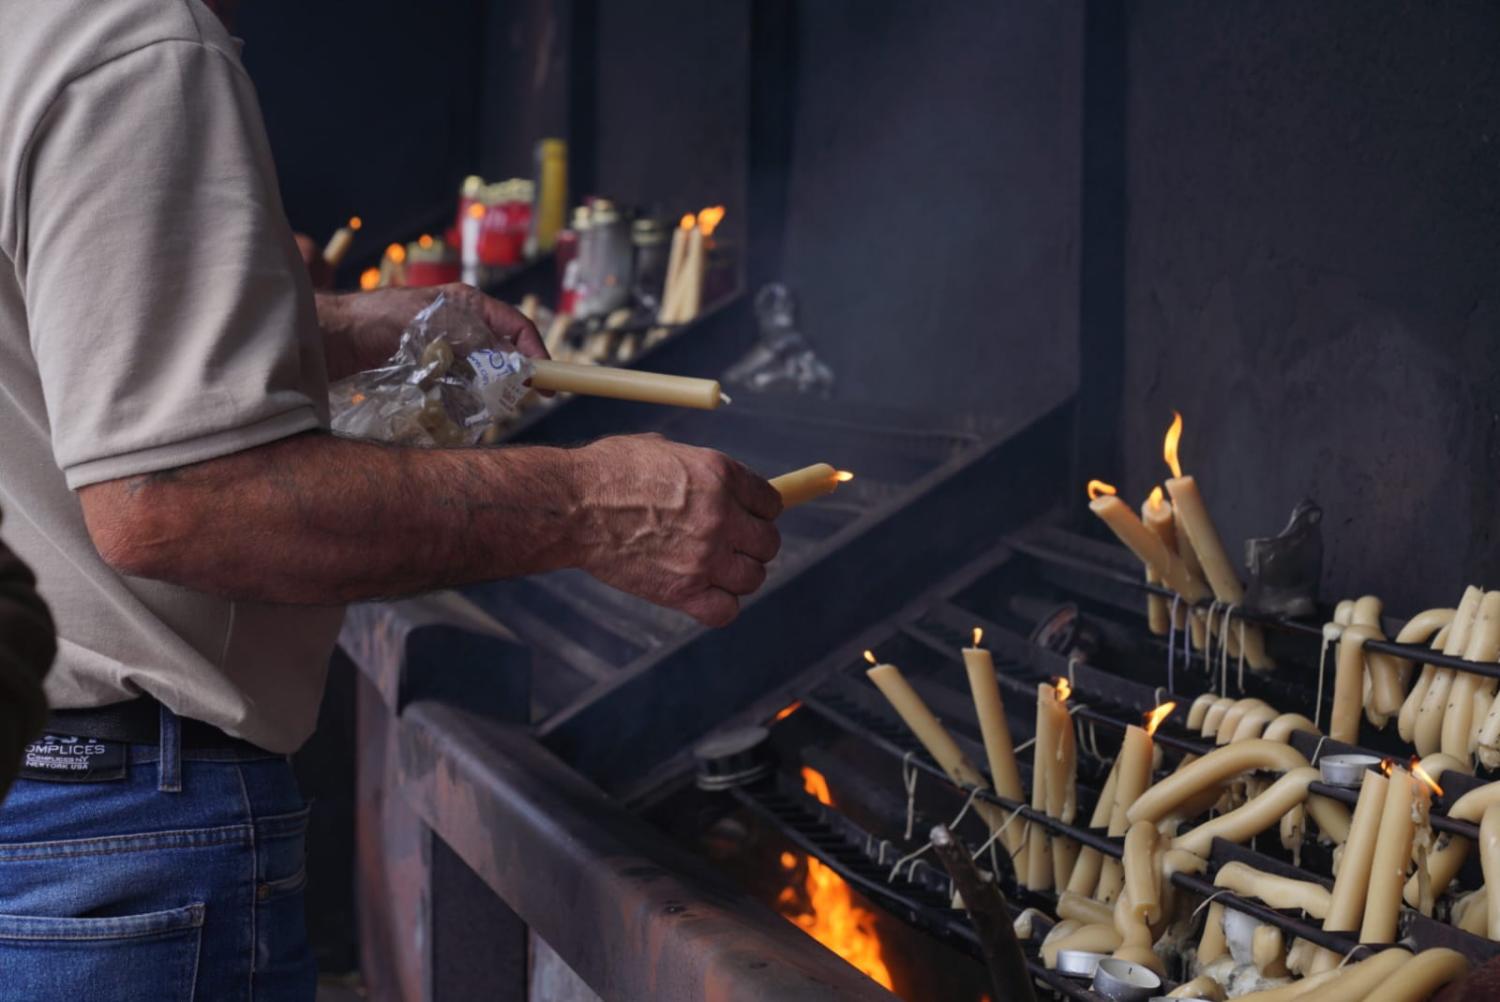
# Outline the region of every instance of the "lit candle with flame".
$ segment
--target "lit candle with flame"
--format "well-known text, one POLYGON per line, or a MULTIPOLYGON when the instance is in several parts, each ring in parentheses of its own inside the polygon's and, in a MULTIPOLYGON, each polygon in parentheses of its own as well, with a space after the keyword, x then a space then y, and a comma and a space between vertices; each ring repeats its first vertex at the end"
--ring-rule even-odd
POLYGON ((322 256, 327 264, 331 267, 337 267, 347 254, 355 234, 362 226, 362 220, 357 215, 349 220, 347 225, 336 230, 324 248, 322 256))
POLYGON ((377 268, 368 268, 360 275, 360 286, 362 290, 367 291, 373 290, 380 287, 382 283, 382 278, 381 269, 377 268))
MULTIPOLYGON (((863 656, 872 666, 866 673, 931 757, 955 784, 989 789, 989 784, 971 762, 895 665, 878 663, 873 653, 867 650, 863 656)), ((975 800, 974 808, 992 829, 1004 823, 1004 813, 993 804, 975 800)))
MULTIPOLYGON (((1371 769, 1365 772, 1351 822, 1349 837, 1344 844, 1327 912, 1323 924, 1323 929, 1331 932, 1356 932, 1360 927, 1365 909, 1373 860, 1388 783, 1385 773, 1371 769)), ((1331 969, 1341 958, 1331 951, 1321 949, 1312 962, 1309 974, 1331 969)))
POLYGON ((1395 941, 1403 887, 1405 883, 1417 826, 1426 823, 1432 790, 1435 786, 1424 772, 1421 779, 1406 769, 1385 762, 1382 766, 1389 778, 1372 860, 1370 882, 1359 939, 1364 943, 1390 943, 1395 941))
POLYGON ((838 470, 826 463, 819 463, 772 478, 769 483, 781 495, 784 509, 789 509, 833 492, 840 484, 852 481, 854 473, 838 470))
MULTIPOLYGON (((1154 754, 1154 733, 1176 708, 1176 702, 1166 702, 1145 714, 1144 725, 1128 725, 1116 762, 1117 773, 1113 804, 1108 821, 1108 833, 1116 838, 1125 835, 1131 824, 1127 814, 1151 784, 1154 754)), ((1113 900, 1120 891, 1122 878, 1121 863, 1109 858, 1104 863, 1096 896, 1105 901, 1113 900)))
POLYGON ((1145 526, 1130 507, 1121 501, 1113 485, 1097 480, 1090 480, 1087 487, 1091 511, 1104 522, 1129 549, 1169 587, 1190 602, 1196 602, 1208 597, 1208 593, 1201 583, 1190 576, 1184 563, 1176 554, 1168 550, 1160 537, 1145 526))
POLYGON ((673 233, 663 293, 658 315, 659 323, 675 323, 678 310, 678 302, 682 294, 682 268, 686 253, 689 236, 697 228, 697 219, 695 214, 686 214, 681 219, 679 225, 673 233))
MULTIPOLYGON (((1034 783, 1039 772, 1045 774, 1045 811, 1049 816, 1070 824, 1076 819, 1076 738, 1071 716, 1066 705, 1071 695, 1071 685, 1067 679, 1058 677, 1051 684, 1039 683, 1037 700, 1038 726, 1033 762, 1034 783), (1043 716, 1047 721, 1044 741, 1043 716)), ((1072 839, 1055 835, 1049 837, 1052 878, 1050 885, 1060 890, 1066 887, 1078 855, 1078 846, 1072 839)))
POLYGON ((487 210, 483 203, 476 201, 469 205, 461 220, 460 241, 460 257, 462 268, 462 281, 468 284, 478 286, 480 279, 479 247, 482 223, 487 210))
MULTIPOLYGON (((961 650, 980 726, 991 776, 996 792, 1017 802, 1026 799, 1014 750, 1013 741, 998 685, 993 659, 989 650, 980 646, 984 632, 976 626, 973 631, 972 645, 961 650)), ((1024 827, 1013 824, 1000 838, 1013 857, 1024 840, 1024 827)))
MULTIPOLYGON (((1144 524, 1159 536, 1170 551, 1176 552, 1175 532, 1170 506, 1165 502, 1162 487, 1156 486, 1141 507, 1141 517, 1144 524)), ((1171 621, 1168 603, 1164 596, 1152 593, 1147 595, 1147 613, 1148 627, 1153 634, 1164 635, 1169 633, 1171 621)), ((1161 584, 1160 577, 1148 563, 1145 568, 1147 584, 1161 584)))
MULTIPOLYGON (((1225 551, 1219 534, 1208 513, 1194 477, 1182 474, 1176 451, 1181 431, 1181 416, 1174 411, 1174 424, 1178 433, 1169 437, 1170 449, 1166 457, 1174 475, 1166 483, 1166 489, 1172 500, 1175 520, 1184 531, 1216 599, 1228 605, 1239 605, 1243 599, 1243 587, 1236 572, 1225 551)), ((1272 667, 1272 663, 1265 651, 1263 637, 1258 627, 1246 625, 1244 629, 1244 655, 1254 669, 1261 670, 1272 667)))

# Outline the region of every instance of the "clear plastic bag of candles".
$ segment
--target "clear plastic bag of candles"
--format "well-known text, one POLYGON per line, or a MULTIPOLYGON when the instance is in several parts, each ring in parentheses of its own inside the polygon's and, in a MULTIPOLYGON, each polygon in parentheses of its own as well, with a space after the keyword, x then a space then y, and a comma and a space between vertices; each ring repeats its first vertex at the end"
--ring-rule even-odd
POLYGON ((333 430, 344 435, 405 445, 454 447, 477 444, 493 434, 497 422, 513 414, 527 391, 532 368, 527 359, 492 333, 483 319, 468 306, 441 293, 405 328, 396 351, 383 366, 344 378, 329 387, 333 430))

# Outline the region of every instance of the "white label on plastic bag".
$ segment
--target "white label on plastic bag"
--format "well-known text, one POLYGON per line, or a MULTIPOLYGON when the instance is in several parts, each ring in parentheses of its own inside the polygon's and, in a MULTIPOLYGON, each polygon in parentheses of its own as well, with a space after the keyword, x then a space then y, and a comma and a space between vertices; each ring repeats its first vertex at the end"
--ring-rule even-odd
POLYGON ((511 414, 528 391, 526 383, 532 376, 532 365, 521 353, 485 349, 469 354, 468 360, 475 373, 475 390, 493 418, 511 414))

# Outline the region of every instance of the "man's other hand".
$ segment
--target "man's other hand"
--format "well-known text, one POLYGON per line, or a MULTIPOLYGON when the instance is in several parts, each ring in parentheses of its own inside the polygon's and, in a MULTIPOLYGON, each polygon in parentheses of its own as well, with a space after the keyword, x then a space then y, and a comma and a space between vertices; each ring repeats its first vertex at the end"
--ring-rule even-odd
POLYGON ((337 295, 321 294, 317 297, 318 319, 324 333, 330 380, 383 365, 395 351, 403 331, 412 319, 440 294, 465 305, 485 320, 497 347, 513 349, 530 358, 544 359, 550 357, 533 323, 514 308, 466 284, 454 283, 436 287, 383 289, 337 295))
POLYGON ((608 437, 577 451, 582 508, 570 530, 577 565, 608 584, 658 604, 682 611, 708 626, 725 626, 738 615, 740 598, 757 590, 766 578, 766 565, 780 549, 780 535, 773 521, 783 509, 780 497, 767 481, 734 460, 715 451, 674 443, 655 435, 608 437))

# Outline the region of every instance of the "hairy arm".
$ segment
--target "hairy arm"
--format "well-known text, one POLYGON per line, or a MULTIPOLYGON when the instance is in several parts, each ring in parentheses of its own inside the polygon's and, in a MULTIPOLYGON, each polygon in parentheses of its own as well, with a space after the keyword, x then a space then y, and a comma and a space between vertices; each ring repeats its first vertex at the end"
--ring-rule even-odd
POLYGON ((192 466, 87 486, 79 492, 88 529, 103 559, 122 574, 161 580, 229 598, 281 603, 333 604, 573 567, 581 567, 610 584, 714 625, 733 619, 739 596, 757 589, 780 542, 772 521, 780 509, 779 499, 766 482, 720 454, 645 435, 606 439, 580 449, 526 448, 445 450, 392 447, 308 433, 192 466))

